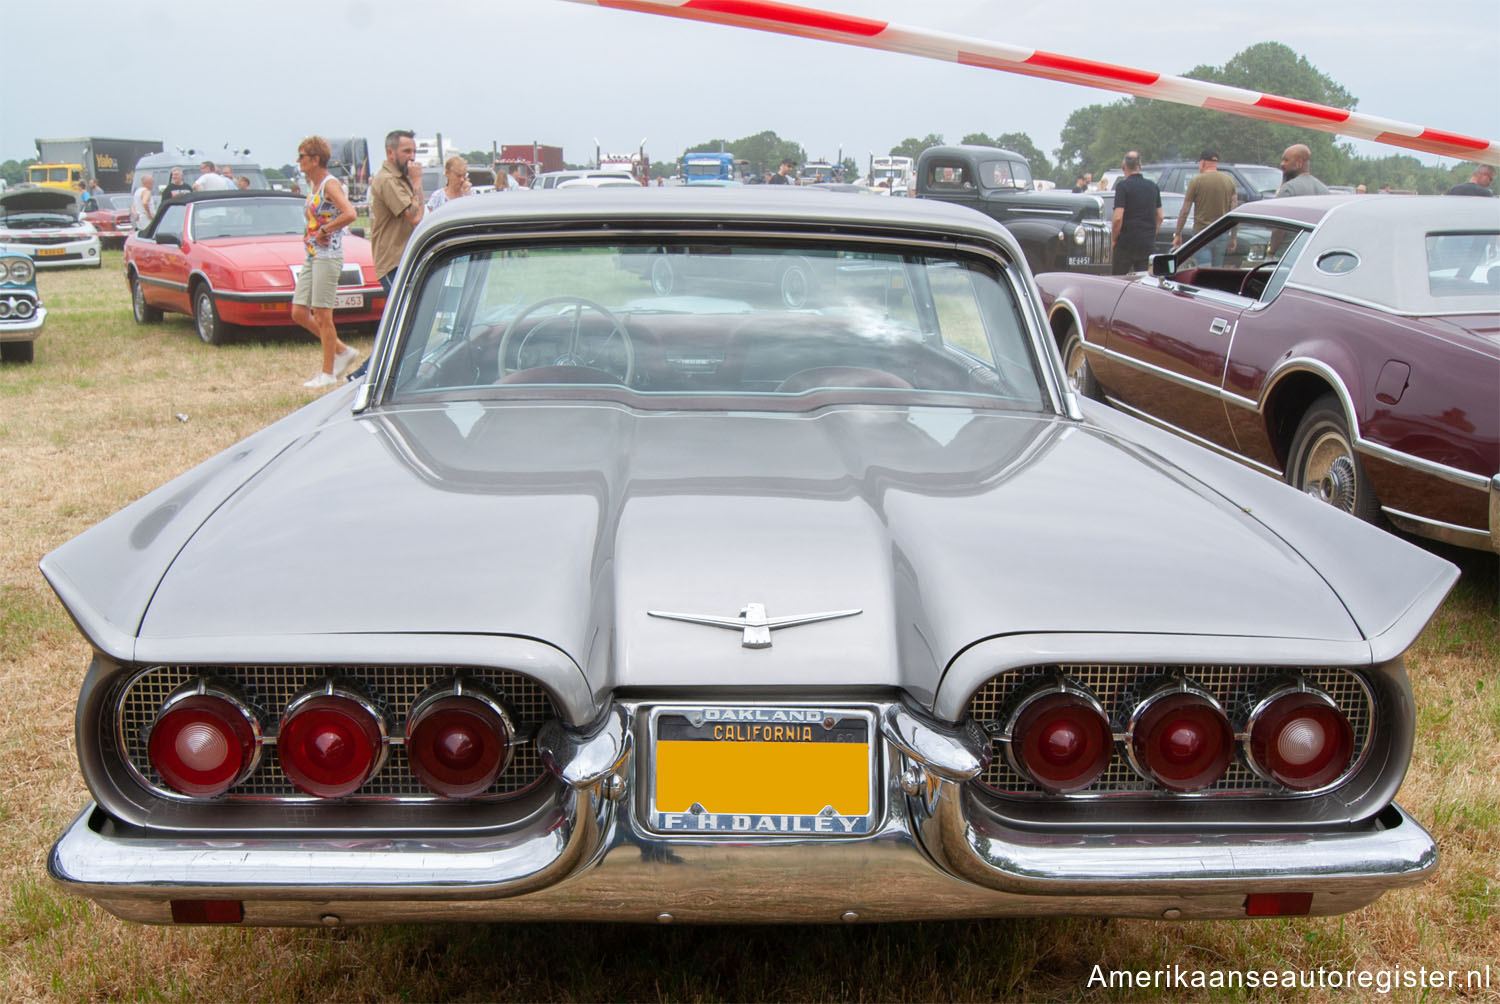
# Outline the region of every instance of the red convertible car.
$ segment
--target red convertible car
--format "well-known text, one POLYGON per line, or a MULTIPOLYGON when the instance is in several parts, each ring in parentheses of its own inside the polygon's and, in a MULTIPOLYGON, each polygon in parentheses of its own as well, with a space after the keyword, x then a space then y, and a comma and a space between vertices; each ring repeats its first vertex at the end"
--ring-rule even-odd
MULTIPOLYGON (((131 290, 134 319, 142 324, 160 321, 164 310, 193 316, 199 337, 207 344, 221 344, 237 326, 271 327, 291 325, 291 301, 296 275, 305 259, 303 199, 299 196, 262 191, 191 193, 163 202, 148 228, 130 237, 125 244, 125 274, 131 290)), ((336 297, 335 320, 338 325, 377 325, 384 307, 384 293, 375 276, 370 245, 365 238, 350 233, 344 237, 344 266, 336 297)))
POLYGON ((1500 200, 1448 197, 1332 196, 1263 200, 1228 215, 1172 254, 1153 256, 1150 273, 1113 277, 1057 272, 1036 278, 1074 390, 1130 412, 1277 477, 1356 516, 1429 538, 1478 549, 1500 548, 1500 200))

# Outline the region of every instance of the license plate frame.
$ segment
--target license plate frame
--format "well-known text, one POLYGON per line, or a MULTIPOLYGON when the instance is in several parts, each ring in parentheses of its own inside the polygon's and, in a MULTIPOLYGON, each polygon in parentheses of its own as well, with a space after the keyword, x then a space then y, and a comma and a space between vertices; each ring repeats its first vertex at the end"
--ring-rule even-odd
POLYGON ((35 253, 37 257, 47 257, 62 256, 67 253, 67 249, 63 247, 52 247, 50 248, 45 247, 36 249, 35 253))
POLYGON ((869 706, 789 703, 771 704, 676 704, 652 706, 648 719, 648 748, 651 754, 645 770, 646 828, 662 834, 748 838, 787 837, 829 839, 866 836, 875 831, 882 811, 879 780, 880 744, 877 710, 869 706))

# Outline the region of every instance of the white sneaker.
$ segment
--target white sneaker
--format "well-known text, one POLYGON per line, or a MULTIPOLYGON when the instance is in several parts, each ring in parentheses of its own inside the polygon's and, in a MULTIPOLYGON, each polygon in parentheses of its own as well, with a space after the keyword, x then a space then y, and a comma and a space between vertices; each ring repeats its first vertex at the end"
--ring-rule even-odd
POLYGON ((335 386, 338 382, 332 374, 325 372, 320 372, 302 385, 306 388, 320 389, 335 386))
POLYGON ((359 352, 351 347, 346 347, 345 351, 336 354, 334 359, 333 376, 338 377, 342 376, 355 365, 359 358, 359 352))

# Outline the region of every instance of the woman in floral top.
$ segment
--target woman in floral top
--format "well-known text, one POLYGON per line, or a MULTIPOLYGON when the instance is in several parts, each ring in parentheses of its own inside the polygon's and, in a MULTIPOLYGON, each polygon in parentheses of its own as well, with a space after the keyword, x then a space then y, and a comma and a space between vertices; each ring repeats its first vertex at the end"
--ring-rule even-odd
POLYGON ((342 232, 358 218, 340 182, 328 173, 327 164, 331 154, 330 146, 323 137, 311 136, 298 146, 298 165, 307 178, 311 191, 305 202, 306 230, 304 237, 307 256, 297 278, 292 303, 292 320, 316 335, 322 344, 322 369, 303 385, 310 388, 332 387, 357 361, 357 352, 338 338, 333 319, 333 311, 339 279, 343 266, 342 232))

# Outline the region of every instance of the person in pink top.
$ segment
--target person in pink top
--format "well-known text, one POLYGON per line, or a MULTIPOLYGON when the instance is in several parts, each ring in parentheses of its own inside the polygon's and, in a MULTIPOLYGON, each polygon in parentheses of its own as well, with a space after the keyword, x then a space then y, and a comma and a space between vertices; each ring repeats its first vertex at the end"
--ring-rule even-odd
POLYGON ((339 338, 332 318, 339 278, 343 267, 342 231, 358 217, 340 182, 326 171, 331 147, 323 137, 313 136, 302 141, 298 148, 298 166, 307 178, 310 190, 305 202, 306 230, 304 237, 307 256, 297 278, 292 301, 292 320, 315 334, 322 344, 322 369, 303 387, 324 388, 336 385, 339 377, 352 367, 359 355, 339 338))

